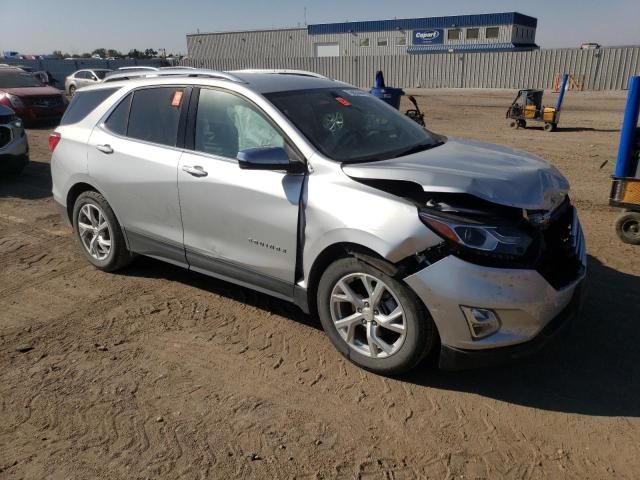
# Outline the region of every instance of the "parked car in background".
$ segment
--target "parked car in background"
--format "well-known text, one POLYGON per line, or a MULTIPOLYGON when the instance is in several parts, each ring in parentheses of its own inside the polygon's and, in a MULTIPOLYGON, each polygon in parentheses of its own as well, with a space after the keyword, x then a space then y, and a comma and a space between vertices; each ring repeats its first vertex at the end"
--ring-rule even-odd
POLYGON ((10 108, 27 124, 32 124, 38 122, 56 122, 60 120, 68 104, 67 100, 63 92, 50 86, 43 85, 39 79, 28 73, 16 68, 0 68, 0 104, 10 108))
POLYGON ((113 71, 109 69, 82 69, 84 70, 79 70, 70 75, 65 78, 65 91, 70 95, 74 95, 75 91, 78 89, 86 86, 95 84, 103 80, 107 74, 113 71))
POLYGON ((328 337, 342 354, 359 366, 383 374, 399 374, 417 365, 429 352, 439 352, 441 367, 478 366, 531 353, 570 325, 580 303, 581 288, 586 272, 586 248, 577 213, 568 196, 569 184, 558 170, 535 155, 491 144, 433 134, 382 101, 355 87, 309 72, 284 71, 221 72, 190 70, 158 72, 87 88, 77 93, 57 130, 50 137, 53 197, 63 217, 72 223, 79 246, 87 260, 98 269, 112 272, 130 263, 137 252, 294 302, 307 312, 316 311, 328 337))
POLYGON ((23 124, 13 110, 0 104, 0 175, 9 174, 19 174, 29 162, 29 147, 23 124))

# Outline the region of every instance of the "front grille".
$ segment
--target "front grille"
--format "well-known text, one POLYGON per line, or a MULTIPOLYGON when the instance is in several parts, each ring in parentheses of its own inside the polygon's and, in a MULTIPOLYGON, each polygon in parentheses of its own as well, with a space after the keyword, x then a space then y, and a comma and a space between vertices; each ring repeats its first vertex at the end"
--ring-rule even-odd
POLYGON ((541 234, 540 254, 536 263, 536 270, 556 289, 560 289, 576 280, 582 273, 585 267, 583 260, 585 253, 585 243, 583 233, 574 207, 568 204, 559 213, 541 234))
POLYGON ((29 106, 50 107, 58 107, 63 105, 63 100, 61 95, 48 95, 44 96, 28 96, 22 97, 25 104, 29 106))
POLYGON ((0 148, 2 148, 11 142, 12 138, 12 130, 9 128, 4 126, 0 126, 0 148))
POLYGON ((0 115, 0 125, 6 124, 11 122, 16 119, 15 115, 11 114, 7 114, 9 115, 0 115))

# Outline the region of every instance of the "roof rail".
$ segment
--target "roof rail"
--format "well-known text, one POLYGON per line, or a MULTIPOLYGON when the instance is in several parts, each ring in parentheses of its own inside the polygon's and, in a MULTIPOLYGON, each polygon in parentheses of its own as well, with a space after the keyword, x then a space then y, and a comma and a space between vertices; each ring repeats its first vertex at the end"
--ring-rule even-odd
POLYGON ((105 77, 104 82, 110 82, 142 78, 154 78, 174 76, 187 77, 198 77, 223 79, 239 83, 246 83, 233 74, 225 72, 205 69, 198 69, 186 68, 184 69, 172 69, 152 71, 142 71, 118 72, 105 77))
POLYGON ((259 74, 272 74, 293 75, 306 76, 310 77, 326 79, 330 79, 329 77, 313 72, 309 71, 288 69, 243 69, 239 70, 233 70, 228 73, 246 73, 250 74, 254 73, 259 74))

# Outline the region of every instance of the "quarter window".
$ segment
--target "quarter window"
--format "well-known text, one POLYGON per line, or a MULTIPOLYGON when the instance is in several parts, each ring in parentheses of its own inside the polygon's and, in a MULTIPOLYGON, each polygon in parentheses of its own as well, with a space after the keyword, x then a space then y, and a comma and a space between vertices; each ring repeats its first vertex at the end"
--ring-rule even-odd
POLYGON ((235 159, 239 151, 252 148, 270 146, 284 147, 284 139, 278 131, 257 108, 247 101, 236 95, 218 90, 202 89, 199 97, 196 117, 194 145, 196 151, 235 159))
POLYGON ((129 94, 124 98, 112 112, 105 123, 105 126, 112 132, 126 137, 127 130, 127 126, 131 101, 133 94, 129 94))
POLYGON ((487 39, 495 39, 499 38, 499 28, 497 27, 488 27, 487 29, 486 27, 485 35, 487 39))
POLYGON ((479 29, 477 28, 468 28, 466 31, 466 39, 470 40, 474 40, 479 38, 479 29))
POLYGON ((173 87, 163 87, 159 88, 151 88, 135 91, 131 103, 127 133, 128 137, 154 143, 170 146, 176 145, 178 127, 184 89, 173 87))
POLYGON ((117 88, 111 88, 109 89, 103 89, 77 92, 72 99, 61 120, 60 125, 67 125, 77 123, 85 118, 99 105, 108 97, 117 91, 117 88))
POLYGON ((456 40, 460 39, 461 35, 461 29, 449 29, 447 32, 447 39, 450 40, 456 40))

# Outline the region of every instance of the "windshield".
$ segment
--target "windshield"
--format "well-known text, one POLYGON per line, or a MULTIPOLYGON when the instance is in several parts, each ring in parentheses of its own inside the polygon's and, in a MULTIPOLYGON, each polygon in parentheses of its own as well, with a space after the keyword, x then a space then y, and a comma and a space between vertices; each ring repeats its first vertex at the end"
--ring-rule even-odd
POLYGON ((329 158, 341 162, 357 162, 388 159, 428 149, 442 143, 442 138, 425 130, 415 122, 382 101, 361 90, 346 86, 342 88, 320 89, 298 91, 278 92, 265 95, 306 137, 319 151, 329 158))
POLYGON ((40 87, 44 85, 36 78, 32 75, 27 73, 22 73, 14 71, 0 71, 0 88, 12 88, 35 87, 40 87))
POLYGON ((111 72, 111 70, 95 70, 94 73, 97 77, 99 79, 104 79, 106 75, 106 74, 111 72))

